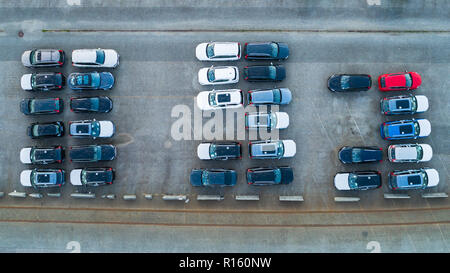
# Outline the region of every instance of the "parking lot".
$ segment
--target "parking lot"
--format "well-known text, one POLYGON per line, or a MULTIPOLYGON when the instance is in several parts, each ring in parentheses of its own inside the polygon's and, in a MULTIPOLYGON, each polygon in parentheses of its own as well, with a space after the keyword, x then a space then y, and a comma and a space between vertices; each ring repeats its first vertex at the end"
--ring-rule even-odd
MULTIPOLYGON (((385 200, 382 194, 391 192, 387 185, 387 175, 391 170, 431 167, 439 171, 440 185, 424 192, 448 192, 450 157, 450 96, 447 89, 450 85, 448 74, 450 57, 449 21, 442 21, 442 13, 425 6, 424 13, 437 18, 426 25, 412 27, 414 31, 403 31, 390 21, 380 22, 376 20, 361 25, 362 31, 333 30, 333 21, 326 21, 327 31, 310 31, 321 24, 312 20, 305 7, 296 7, 307 13, 305 30, 288 23, 273 28, 261 22, 260 29, 249 27, 248 18, 229 28, 225 26, 223 17, 218 18, 218 28, 203 27, 205 18, 185 25, 183 20, 174 19, 172 25, 159 22, 154 18, 144 21, 140 12, 128 26, 121 26, 114 22, 109 26, 96 27, 87 24, 84 15, 77 26, 66 23, 60 25, 26 21, 19 23, 3 23, 0 35, 0 115, 0 128, 3 133, 0 149, 0 191, 7 193, 15 190, 30 193, 37 191, 21 187, 19 180, 20 172, 29 167, 20 163, 19 152, 21 148, 34 145, 45 146, 59 144, 65 147, 93 143, 112 143, 118 147, 118 157, 112 162, 89 164, 89 166, 111 166, 117 171, 114 185, 90 190, 98 197, 94 200, 71 199, 70 194, 77 191, 89 191, 75 188, 67 181, 61 190, 61 198, 19 199, 6 196, 0 200, 2 206, 15 206, 123 208, 182 209, 213 209, 319 211, 449 207, 448 199, 423 199, 420 191, 407 192, 412 198, 405 200, 385 200), (191 111, 191 125, 199 123, 194 117, 195 96, 201 91, 213 89, 198 84, 197 75, 198 69, 212 65, 195 59, 195 47, 198 43, 212 40, 244 42, 259 41, 282 41, 288 43, 291 52, 288 60, 279 63, 285 66, 287 73, 286 79, 279 84, 245 82, 242 77, 243 66, 269 62, 250 62, 242 59, 236 62, 213 63, 217 65, 237 65, 241 73, 239 83, 214 89, 237 88, 245 91, 258 88, 287 87, 292 91, 293 99, 289 105, 279 107, 290 115, 290 127, 279 133, 280 139, 293 139, 297 144, 297 154, 293 159, 270 160, 249 160, 248 155, 248 136, 243 141, 243 160, 219 162, 205 162, 197 158, 196 149, 201 140, 194 140, 199 126, 190 131, 191 140, 175 140, 171 134, 171 127, 178 118, 171 115, 175 106, 184 105, 191 111), (389 162, 385 153, 383 163, 345 166, 338 161, 337 152, 342 146, 380 146, 385 152, 390 142, 380 139, 379 125, 388 120, 407 119, 412 116, 384 116, 380 114, 379 102, 381 98, 410 92, 379 92, 376 80, 380 74, 404 71, 417 71, 422 77, 422 87, 410 93, 426 95, 431 103, 428 112, 413 117, 430 119, 432 131, 429 137, 415 141, 395 141, 395 143, 429 143, 433 148, 434 156, 430 162, 418 164, 394 164, 389 162), (97 69, 112 72, 117 80, 112 91, 73 91, 66 86, 63 90, 46 93, 28 93, 20 89, 20 75, 33 71, 21 65, 20 58, 23 51, 32 48, 60 48, 66 52, 66 64, 60 69, 39 69, 39 71, 60 71, 66 76, 75 71, 95 71, 95 69, 81 69, 70 66, 70 52, 80 48, 113 48, 120 54, 120 66, 115 69, 97 69), (100 140, 74 139, 67 134, 61 139, 31 140, 26 134, 26 128, 31 122, 63 120, 67 130, 67 121, 90 119, 111 120, 116 124, 116 135, 111 139, 100 140), (337 192, 332 183, 336 171, 377 170, 382 172, 383 188, 365 192, 337 192), (232 188, 218 189, 192 188, 188 180, 191 168, 229 168, 238 171, 238 184, 232 188), (288 185, 265 187, 253 187, 246 184, 245 170, 251 166, 287 166, 294 168, 294 182, 288 185), (371 89, 367 92, 340 94, 330 92, 326 85, 329 76, 338 73, 370 74, 374 81, 371 89), (39 116, 25 116, 19 112, 19 103, 22 98, 58 96, 65 101, 65 110, 61 115, 39 116), (114 102, 112 113, 95 115, 71 113, 69 109, 69 98, 85 94, 108 95, 114 102), (189 202, 169 202, 160 200, 163 194, 188 195, 189 202), (283 204, 277 199, 281 195, 302 195, 305 202, 283 204), (224 195, 222 202, 203 202, 195 200, 196 196, 205 194, 224 195), (357 203, 338 204, 334 200, 335 196, 358 197, 362 199, 357 203), (260 200, 255 202, 241 202, 234 200, 236 195, 259 195, 260 200), (124 201, 121 197, 127 194, 136 194, 137 201, 124 201), (117 200, 100 199, 104 194, 116 194, 117 200), (143 193, 153 194, 153 200, 145 200, 143 193), (24 33, 23 38, 16 35, 21 29, 24 33), (369 29, 372 24, 382 29, 369 29)), ((67 171, 88 165, 65 161, 61 166, 67 171)), ((136 6, 119 16, 129 18, 136 6)), ((340 26, 344 29, 353 29, 345 19, 340 26)), ((60 0, 54 9, 66 10, 60 0)), ((25 17, 32 18, 28 9, 23 8, 25 17)), ((325 3, 320 2, 316 8, 323 11, 325 3)), ((168 7, 159 7, 162 13, 168 14, 168 7)), ((212 12, 202 6, 202 14, 212 12)), ((206 117, 202 119, 203 125, 211 118, 206 117)), ((145 7, 155 13, 156 8, 145 7)), ((99 19, 107 15, 100 13, 99 19)))

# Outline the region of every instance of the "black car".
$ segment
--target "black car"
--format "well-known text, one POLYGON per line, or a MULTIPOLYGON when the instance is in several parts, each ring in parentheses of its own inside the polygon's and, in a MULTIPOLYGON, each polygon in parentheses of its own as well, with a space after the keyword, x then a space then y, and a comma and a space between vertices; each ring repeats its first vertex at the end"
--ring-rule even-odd
POLYGON ((342 92, 363 91, 367 91, 371 88, 372 82, 370 75, 362 74, 336 74, 331 76, 328 80, 328 90, 335 92, 342 92))
POLYGON ((60 114, 63 110, 63 100, 59 98, 45 98, 43 99, 23 99, 20 104, 20 109, 23 114, 28 115, 52 114, 60 114))
POLYGON ((198 157, 203 160, 220 160, 237 159, 241 159, 242 157, 241 144, 237 142, 224 142, 220 143, 219 142, 215 143, 202 143, 198 145, 197 152, 198 157))
POLYGON ((71 111, 78 113, 107 113, 111 111, 113 107, 113 102, 109 97, 103 96, 96 97, 86 97, 70 98, 70 105, 71 111))
POLYGON ((247 169, 247 183, 250 185, 254 185, 258 186, 263 185, 269 185, 288 184, 293 181, 293 172, 292 168, 288 167, 277 167, 271 168, 259 167, 251 168, 247 169))
POLYGON ((55 147, 28 147, 21 149, 20 154, 20 159, 23 164, 43 164, 62 163, 65 157, 64 148, 61 146, 57 146, 55 147))
POLYGON ((286 71, 284 67, 280 65, 270 65, 266 66, 248 66, 244 67, 243 74, 245 80, 253 82, 275 82, 282 81, 286 76, 286 71))
POLYGON ((42 123, 32 123, 27 129, 27 133, 30 137, 34 139, 36 138, 57 137, 62 137, 64 134, 64 126, 62 121, 56 121, 58 122, 42 123))
POLYGON ((289 56, 289 49, 287 43, 273 42, 255 42, 253 43, 246 43, 244 47, 244 51, 245 59, 250 60, 286 60, 289 56))
POLYGON ((382 148, 374 147, 346 147, 341 148, 338 153, 339 160, 344 164, 355 163, 362 163, 375 162, 382 161, 383 157, 383 153, 382 148))
POLYGON ((112 184, 115 178, 115 172, 112 168, 108 167, 102 168, 93 168, 75 169, 71 171, 70 176, 70 181, 72 185, 77 186, 94 186, 108 185, 112 184))
POLYGON ((192 186, 218 187, 233 186, 236 184, 237 179, 237 175, 236 171, 232 170, 222 169, 192 169, 190 176, 190 181, 192 186))
POLYGON ((366 190, 380 188, 381 186, 381 173, 376 171, 354 171, 356 172, 344 173, 337 173, 334 179, 334 184, 337 190, 366 190))
POLYGON ((116 156, 117 151, 115 145, 106 144, 108 145, 96 145, 76 146, 70 147, 69 150, 70 161, 75 162, 88 162, 107 161, 114 160, 116 156))
POLYGON ((62 73, 46 72, 47 73, 42 73, 24 74, 21 79, 21 86, 23 90, 30 91, 44 91, 57 90, 61 90, 65 83, 65 78, 62 73))
POLYGON ((62 169, 35 169, 33 170, 25 170, 21 172, 20 177, 20 181, 22 186, 27 187, 34 187, 35 189, 42 188, 47 188, 60 187, 65 184, 65 171, 62 169))

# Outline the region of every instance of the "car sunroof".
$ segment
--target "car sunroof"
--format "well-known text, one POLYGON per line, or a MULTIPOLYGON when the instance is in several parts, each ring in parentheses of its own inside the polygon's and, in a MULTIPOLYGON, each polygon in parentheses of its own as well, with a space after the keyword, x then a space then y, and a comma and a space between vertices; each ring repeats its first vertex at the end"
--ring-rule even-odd
POLYGON ((231 100, 230 94, 226 93, 228 94, 219 94, 217 95, 217 99, 219 103, 223 103, 230 102, 231 100))
POLYGON ((397 100, 396 103, 396 108, 399 109, 408 109, 410 106, 410 101, 406 99, 402 100, 397 100))

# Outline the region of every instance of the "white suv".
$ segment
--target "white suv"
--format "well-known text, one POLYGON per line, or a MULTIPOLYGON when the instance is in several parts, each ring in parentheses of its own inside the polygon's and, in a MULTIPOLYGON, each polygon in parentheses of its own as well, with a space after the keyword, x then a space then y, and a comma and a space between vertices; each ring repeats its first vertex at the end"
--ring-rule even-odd
POLYGON ((214 85, 231 84, 239 82, 239 69, 235 66, 221 66, 217 67, 211 66, 212 67, 201 68, 198 73, 198 80, 201 85, 214 85))
POLYGON ((199 44, 196 48, 196 56, 198 60, 203 61, 232 61, 239 60, 241 56, 241 48, 239 43, 235 42, 212 42, 210 43, 203 43, 199 44))
POLYGON ((409 162, 425 162, 431 160, 433 154, 432 147, 427 144, 398 144, 394 145, 390 145, 388 148, 388 157, 390 162, 400 163, 409 162))
POLYGON ((78 67, 95 67, 114 68, 119 65, 119 54, 115 50, 111 49, 103 49, 97 48, 99 49, 77 49, 72 52, 72 65, 78 67))
POLYGON ((210 110, 230 108, 236 108, 243 107, 243 95, 242 90, 238 89, 229 89, 227 90, 220 90, 204 91, 199 93, 197 97, 197 105, 201 110, 205 111, 210 110))

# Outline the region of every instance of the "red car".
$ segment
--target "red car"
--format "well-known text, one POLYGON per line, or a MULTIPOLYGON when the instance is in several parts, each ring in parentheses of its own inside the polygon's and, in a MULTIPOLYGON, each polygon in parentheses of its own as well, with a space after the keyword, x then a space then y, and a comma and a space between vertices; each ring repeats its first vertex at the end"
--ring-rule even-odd
POLYGON ((380 75, 378 79, 378 83, 380 91, 413 90, 419 87, 421 83, 421 77, 418 73, 414 72, 401 72, 399 73, 393 73, 380 75))

